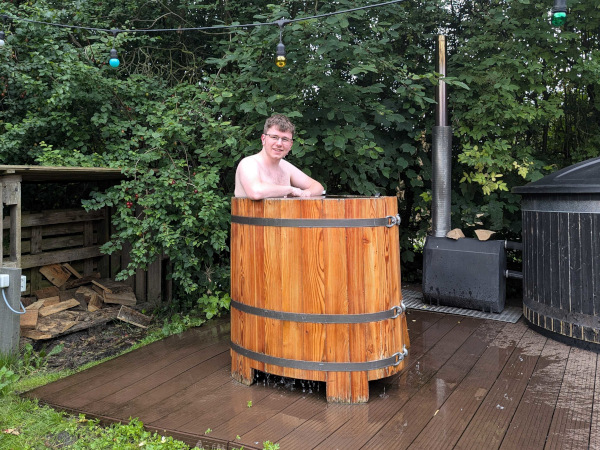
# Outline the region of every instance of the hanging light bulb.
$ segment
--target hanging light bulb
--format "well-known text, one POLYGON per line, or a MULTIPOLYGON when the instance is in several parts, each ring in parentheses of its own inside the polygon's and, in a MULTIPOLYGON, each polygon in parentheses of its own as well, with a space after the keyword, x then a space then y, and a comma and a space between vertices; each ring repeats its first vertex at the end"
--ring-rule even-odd
POLYGON ((281 42, 277 45, 276 58, 276 65, 281 68, 285 67, 286 63, 286 57, 285 48, 284 44, 281 42))
POLYGON ((117 34, 117 30, 112 30, 114 38, 113 41, 113 47, 110 52, 110 54, 109 65, 114 68, 116 68, 120 65, 120 61, 118 57, 117 51, 114 47, 114 41, 116 40, 117 34))
POLYGON ((286 56, 285 47, 282 41, 283 26, 287 23, 283 20, 280 20, 276 22, 279 26, 280 30, 280 41, 277 47, 276 53, 276 57, 275 61, 277 66, 281 68, 285 67, 286 63, 286 56))
POLYGON ((109 65, 114 68, 118 67, 120 64, 120 60, 118 59, 117 50, 113 48, 112 50, 111 48, 110 54, 109 65))
POLYGON ((567 16, 567 9, 566 0, 554 0, 554 6, 552 10, 551 24, 555 27, 559 27, 563 26, 566 22, 567 16))

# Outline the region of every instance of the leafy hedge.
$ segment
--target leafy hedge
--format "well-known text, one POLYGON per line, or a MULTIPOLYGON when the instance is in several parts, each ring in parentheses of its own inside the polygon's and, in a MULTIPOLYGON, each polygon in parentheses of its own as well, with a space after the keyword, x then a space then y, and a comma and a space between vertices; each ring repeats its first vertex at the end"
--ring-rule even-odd
MULTIPOLYGON (((174 264, 173 277, 187 302, 215 305, 214 292, 227 292, 229 207, 237 161, 259 150, 259 138, 265 118, 275 112, 287 114, 297 125, 298 134, 290 159, 324 184, 330 194, 397 195, 403 223, 401 242, 405 277, 418 277, 420 246, 430 227, 431 172, 430 145, 437 78, 433 66, 435 37, 441 28, 448 36, 449 105, 454 133, 452 226, 491 228, 513 238, 520 233, 519 197, 510 194, 510 187, 539 178, 549 171, 598 153, 598 35, 600 12, 594 3, 572 5, 567 29, 556 31, 548 24, 548 5, 531 1, 455 2, 424 0, 291 23, 283 28, 288 64, 281 70, 272 62, 280 30, 272 25, 207 32, 121 33, 115 38, 109 33, 65 29, 16 21, 6 25, 7 45, 0 51, 0 156, 5 163, 122 167, 132 178, 105 192, 96 192, 84 205, 89 208, 115 207, 116 232, 105 251, 115 251, 131 243, 132 263, 122 276, 166 253, 174 264), (123 62, 116 71, 106 64, 113 44, 123 62)), ((354 8, 354 1, 316 2, 289 0, 276 5, 265 2, 142 2, 138 0, 93 2, 36 0, 18 1, 6 3, 6 13, 42 21, 79 24, 107 28, 172 28, 221 24, 268 22, 354 8)))

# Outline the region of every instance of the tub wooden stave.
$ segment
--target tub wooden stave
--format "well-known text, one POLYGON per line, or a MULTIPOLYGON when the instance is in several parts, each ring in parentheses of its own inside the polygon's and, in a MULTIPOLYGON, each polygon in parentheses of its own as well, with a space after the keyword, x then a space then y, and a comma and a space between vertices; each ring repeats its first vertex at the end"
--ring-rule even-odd
MULTIPOLYGON (((242 304, 261 309, 294 313, 347 315, 377 313, 401 304, 399 243, 397 227, 375 226, 347 227, 318 227, 312 228, 251 225, 231 222, 231 292, 233 300, 242 304)), ((317 323, 283 320, 247 313, 231 307, 232 344, 259 354, 299 361, 357 363, 382 360, 404 351, 409 346, 405 313, 397 317, 363 323, 317 323)), ((392 197, 352 198, 272 199, 257 201, 234 198, 232 202, 232 216, 260 218, 311 219, 371 219, 397 215, 396 199, 392 197)), ((247 385, 253 381, 253 369, 280 376, 326 382, 328 401, 360 403, 368 400, 368 381, 392 375, 402 369, 404 362, 372 370, 346 371, 330 371, 299 369, 257 360, 232 350, 232 376, 247 385)))

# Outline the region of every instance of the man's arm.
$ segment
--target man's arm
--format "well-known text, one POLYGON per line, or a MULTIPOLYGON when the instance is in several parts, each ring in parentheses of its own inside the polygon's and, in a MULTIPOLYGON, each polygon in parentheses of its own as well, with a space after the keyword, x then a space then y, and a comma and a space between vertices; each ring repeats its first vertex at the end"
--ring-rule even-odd
POLYGON ((281 161, 286 164, 286 169, 290 175, 291 185, 302 190, 301 195, 293 194, 291 195, 304 197, 311 196, 321 196, 324 192, 323 186, 318 182, 287 161, 281 161))

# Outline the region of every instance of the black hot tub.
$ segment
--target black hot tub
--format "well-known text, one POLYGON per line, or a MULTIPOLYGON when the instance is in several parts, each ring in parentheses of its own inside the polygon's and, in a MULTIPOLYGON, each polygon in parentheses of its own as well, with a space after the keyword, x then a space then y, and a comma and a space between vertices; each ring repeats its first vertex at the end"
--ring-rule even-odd
POLYGON ((523 249, 523 301, 524 316, 532 327, 556 339, 587 348, 600 350, 600 158, 594 158, 563 169, 522 187, 513 188, 514 192, 522 195, 523 249))

